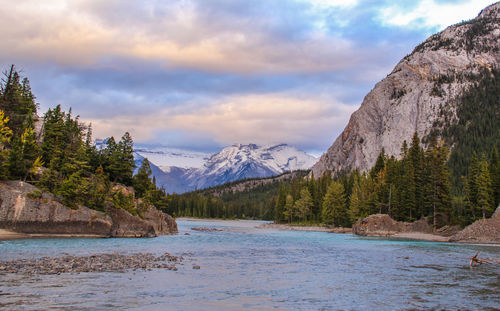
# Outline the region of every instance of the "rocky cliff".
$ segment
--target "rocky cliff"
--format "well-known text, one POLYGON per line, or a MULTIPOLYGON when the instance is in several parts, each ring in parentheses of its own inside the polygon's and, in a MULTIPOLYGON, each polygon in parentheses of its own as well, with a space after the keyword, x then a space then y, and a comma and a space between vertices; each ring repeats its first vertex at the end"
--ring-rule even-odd
POLYGON ((111 237, 153 237, 158 235, 177 232, 177 226, 174 219, 151 206, 144 206, 142 213, 143 218, 132 215, 126 211, 109 206, 106 213, 92 210, 80 205, 77 209, 71 209, 59 203, 53 195, 42 192, 32 185, 19 181, 2 181, 0 185, 0 228, 13 230, 17 232, 33 234, 60 234, 111 237))
POLYGON ((422 138, 427 136, 436 124, 447 124, 458 121, 456 113, 458 98, 473 82, 475 76, 485 69, 490 70, 500 64, 500 1, 483 10, 476 19, 451 26, 439 33, 432 36, 415 48, 413 52, 401 60, 387 77, 375 85, 372 91, 366 95, 359 109, 353 113, 347 126, 334 143, 313 167, 314 176, 320 176, 327 171, 335 172, 357 168, 366 170, 373 166, 379 153, 384 147, 386 154, 399 156, 401 146, 404 140, 410 141, 414 131, 422 138))

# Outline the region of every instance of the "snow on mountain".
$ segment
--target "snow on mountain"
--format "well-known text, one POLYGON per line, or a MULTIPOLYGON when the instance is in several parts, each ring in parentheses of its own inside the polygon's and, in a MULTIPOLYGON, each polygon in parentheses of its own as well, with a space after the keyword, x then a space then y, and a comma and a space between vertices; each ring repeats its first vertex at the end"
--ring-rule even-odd
POLYGON ((201 168, 207 160, 212 154, 207 153, 183 150, 181 149, 171 148, 159 145, 149 145, 135 144, 134 147, 135 152, 144 157, 148 158, 149 161, 154 163, 166 172, 170 171, 172 166, 186 169, 191 168, 201 168))
MULTIPOLYGON (((155 178, 157 187, 164 188, 166 192, 171 193, 181 193, 185 192, 191 188, 184 177, 189 170, 184 168, 176 167, 170 167, 168 172, 163 171, 162 169, 153 162, 148 158, 153 175, 155 178)), ((145 158, 140 154, 138 152, 134 152, 134 157, 136 168, 134 174, 137 172, 142 163, 145 158)))
POLYGON ((284 144, 272 146, 265 146, 261 147, 254 144, 243 145, 238 144, 226 148, 209 158, 203 167, 192 171, 187 174, 187 178, 192 186, 199 189, 209 187, 228 182, 245 178, 266 177, 300 169, 309 169, 316 163, 317 159, 294 147, 284 144))
MULTIPOLYGON (((290 171, 309 169, 317 162, 316 158, 294 147, 285 144, 268 146, 260 146, 253 144, 244 145, 240 144, 227 147, 215 154, 189 151, 161 146, 135 144, 134 156, 136 163, 136 172, 144 158, 148 158, 158 187, 162 187, 169 193, 180 193, 214 186, 228 182, 246 178, 268 177, 290 171)), ((99 149, 103 148, 106 140, 99 140, 95 142, 99 149)))

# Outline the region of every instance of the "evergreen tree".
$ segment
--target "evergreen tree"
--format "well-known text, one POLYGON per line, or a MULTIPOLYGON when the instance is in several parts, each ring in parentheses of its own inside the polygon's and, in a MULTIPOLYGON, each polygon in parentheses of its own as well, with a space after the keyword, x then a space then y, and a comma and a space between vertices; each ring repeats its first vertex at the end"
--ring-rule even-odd
POLYGON ((500 159, 498 155, 497 147, 493 147, 491 154, 490 163, 491 163, 490 168, 490 173, 492 185, 493 197, 494 205, 493 203, 494 208, 498 207, 500 204, 500 159))
POLYGON ((136 196, 140 198, 144 197, 147 192, 151 191, 156 188, 151 181, 150 177, 152 174, 152 172, 149 161, 146 157, 142 162, 142 163, 137 173, 133 178, 133 185, 136 192, 136 196))
POLYGON ((328 188, 327 192, 323 201, 322 210, 322 214, 321 212, 323 222, 328 224, 332 224, 338 226, 347 226, 349 222, 348 218, 343 185, 339 182, 333 181, 328 188))
POLYGON ((49 109, 46 113, 44 119, 44 129, 42 147, 42 159, 46 164, 51 164, 54 169, 59 169, 62 164, 61 162, 63 158, 65 143, 65 125, 64 123, 65 115, 59 104, 55 109, 49 109))
POLYGON ((7 125, 9 118, 5 116, 4 112, 0 109, 0 180, 8 178, 8 167, 9 151, 7 148, 12 136, 12 131, 7 125))
POLYGON ((378 175, 381 170, 385 168, 385 163, 386 159, 385 150, 383 147, 376 161, 375 166, 371 169, 370 174, 371 177, 374 178, 378 175))
POLYGON ((285 217, 285 222, 288 218, 284 215, 287 195, 286 187, 284 182, 282 182, 281 181, 279 190, 278 197, 276 201, 275 210, 274 220, 278 223, 282 222, 283 218, 284 216, 285 217))
POLYGON ((483 219, 490 216, 493 211, 493 207, 494 201, 492 185, 487 161, 484 157, 480 164, 479 169, 479 174, 477 180, 478 191, 477 196, 477 203, 480 210, 482 214, 483 219))
POLYGON ((415 132, 412 138, 412 142, 408 151, 409 163, 410 167, 409 170, 413 171, 413 182, 415 189, 415 217, 418 218, 423 217, 427 214, 424 208, 424 185, 425 187, 424 178, 424 153, 423 149, 420 145, 420 139, 417 132, 415 132))
POLYGON ((441 225, 449 223, 451 211, 451 188, 449 172, 446 164, 449 152, 446 146, 437 146, 437 141, 432 141, 426 153, 425 167, 426 177, 426 186, 424 189, 424 195, 427 214, 432 214, 434 229, 441 225))
POLYGON ((12 144, 12 147, 9 159, 9 164, 10 178, 26 180, 29 176, 33 174, 35 169, 43 164, 39 155, 40 149, 36 141, 34 130, 32 127, 27 127, 21 137, 15 137, 12 144))
POLYGON ((472 220, 476 220, 479 216, 478 205, 478 178, 480 173, 480 169, 477 155, 474 151, 471 159, 468 173, 467 184, 467 196, 472 217, 472 220))
POLYGON ((294 206, 293 198, 291 195, 287 195, 285 200, 285 204, 283 214, 287 220, 289 224, 291 224, 294 216, 296 215, 295 204, 294 206))
POLYGON ((295 202, 295 207, 297 211, 300 215, 303 221, 306 221, 309 214, 314 203, 312 199, 312 197, 307 187, 305 187, 301 190, 300 195, 300 199, 295 202))
POLYGON ((13 136, 20 136, 25 131, 23 125, 28 117, 32 117, 36 112, 35 98, 31 91, 29 80, 25 77, 21 82, 21 77, 16 70, 14 65, 12 65, 9 71, 4 73, 5 78, 3 82, 0 86, 0 108, 10 120, 9 126, 13 132, 13 136))
POLYGON ((358 176, 355 180, 352 190, 352 194, 351 194, 348 213, 349 217, 351 223, 355 223, 361 216, 362 206, 362 192, 360 182, 360 177, 358 176))

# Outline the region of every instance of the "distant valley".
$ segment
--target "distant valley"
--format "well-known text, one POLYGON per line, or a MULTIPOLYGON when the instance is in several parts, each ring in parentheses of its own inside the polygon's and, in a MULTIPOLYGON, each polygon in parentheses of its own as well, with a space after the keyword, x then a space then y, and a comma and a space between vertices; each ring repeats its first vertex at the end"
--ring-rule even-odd
POLYGON ((146 157, 150 161, 153 174, 159 187, 164 187, 167 193, 183 193, 189 191, 211 187, 233 181, 247 178, 266 177, 277 175, 290 171, 310 169, 316 162, 316 158, 292 146, 283 144, 268 146, 259 146, 255 144, 238 144, 224 148, 218 153, 212 154, 182 150, 159 146, 136 145, 134 156, 138 168, 146 157))

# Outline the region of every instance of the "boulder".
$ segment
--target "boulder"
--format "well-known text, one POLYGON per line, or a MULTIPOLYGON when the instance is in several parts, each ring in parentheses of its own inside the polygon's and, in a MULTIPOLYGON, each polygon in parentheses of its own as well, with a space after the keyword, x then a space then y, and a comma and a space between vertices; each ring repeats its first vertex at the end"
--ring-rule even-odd
POLYGON ((466 227, 461 231, 451 237, 450 240, 451 242, 472 243, 500 243, 500 205, 490 219, 479 220, 470 225, 466 227))
POLYGON ((386 214, 374 214, 376 215, 371 215, 363 219, 357 221, 352 227, 352 233, 363 236, 371 236, 384 237, 391 236, 398 233, 408 232, 431 233, 433 232, 432 226, 429 225, 426 218, 416 221, 412 223, 396 221, 386 214))

